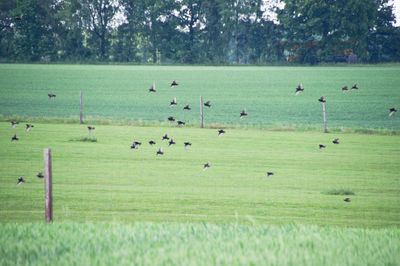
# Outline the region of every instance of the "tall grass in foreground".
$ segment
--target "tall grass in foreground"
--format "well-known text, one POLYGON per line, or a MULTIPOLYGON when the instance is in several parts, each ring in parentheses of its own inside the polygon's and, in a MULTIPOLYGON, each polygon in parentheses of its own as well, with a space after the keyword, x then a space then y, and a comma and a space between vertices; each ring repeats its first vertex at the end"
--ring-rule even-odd
POLYGON ((0 265, 162 265, 252 265, 400 265, 400 229, 373 230, 295 225, 275 226, 264 225, 246 226, 231 224, 227 225, 197 224, 164 224, 140 223, 132 225, 126 224, 58 223, 53 224, 0 224, 0 265))

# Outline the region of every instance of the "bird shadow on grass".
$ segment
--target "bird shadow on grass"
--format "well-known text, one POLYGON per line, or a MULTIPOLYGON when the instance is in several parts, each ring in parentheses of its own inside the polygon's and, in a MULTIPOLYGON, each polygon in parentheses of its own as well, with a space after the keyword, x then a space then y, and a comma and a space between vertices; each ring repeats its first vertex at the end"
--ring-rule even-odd
POLYGON ((321 192, 322 194, 329 195, 355 195, 355 193, 350 189, 346 189, 342 188, 340 189, 332 189, 321 192))
POLYGON ((97 138, 93 137, 77 137, 75 138, 70 138, 69 141, 74 142, 97 142, 97 138))

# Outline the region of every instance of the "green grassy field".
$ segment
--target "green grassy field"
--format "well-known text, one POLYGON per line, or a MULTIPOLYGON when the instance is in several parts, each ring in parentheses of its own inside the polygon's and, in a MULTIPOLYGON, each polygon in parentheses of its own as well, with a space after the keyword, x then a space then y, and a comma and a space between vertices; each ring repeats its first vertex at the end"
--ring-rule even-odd
POLYGON ((211 101, 212 107, 206 110, 205 117, 206 123, 240 124, 247 125, 320 125, 322 121, 322 106, 317 100, 323 94, 327 99, 327 115, 329 127, 351 127, 400 129, 400 114, 388 118, 389 108, 400 105, 400 65, 340 67, 213 67, 191 66, 104 66, 82 65, 38 65, 0 64, 0 114, 7 115, 69 117, 79 115, 79 91, 83 91, 85 116, 119 119, 165 121, 170 114, 178 119, 199 123, 199 96, 211 101), (346 85, 351 87, 354 83, 358 83, 361 89, 343 94, 341 88, 346 85), (295 89, 301 81, 306 91, 294 97, 295 89), (245 106, 250 115, 245 119, 239 120, 239 114, 245 106), (147 89, 156 81, 157 93, 149 94, 147 89), (177 96, 178 106, 170 109, 169 102, 177 96), (180 87, 170 89, 169 84, 176 78, 180 87), (57 95, 55 101, 50 102, 47 96, 49 92, 57 95), (182 107, 189 103, 193 109, 188 112, 183 112, 182 107))

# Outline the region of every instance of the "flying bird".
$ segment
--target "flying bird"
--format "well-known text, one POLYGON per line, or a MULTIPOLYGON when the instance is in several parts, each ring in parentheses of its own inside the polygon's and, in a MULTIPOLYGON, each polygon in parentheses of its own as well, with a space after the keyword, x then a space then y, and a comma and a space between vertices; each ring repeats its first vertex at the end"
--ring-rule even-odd
POLYGON ((154 92, 155 94, 156 90, 156 86, 154 81, 153 84, 151 88, 149 88, 149 93, 153 93, 154 92))
POLYGON ((172 137, 169 142, 168 148, 169 147, 176 144, 176 142, 175 142, 173 137, 172 137))
POLYGON ((343 94, 345 91, 348 91, 348 86, 344 86, 342 89, 343 94))
POLYGON ((170 106, 176 105, 175 106, 177 105, 176 96, 173 100, 173 101, 170 102, 170 106))
POLYGON ((151 146, 155 144, 157 143, 152 140, 150 140, 149 143, 151 146))
POLYGON ((323 148, 326 148, 326 146, 322 144, 319 144, 319 151, 322 151, 323 148))
POLYGON ((218 130, 218 137, 219 137, 224 134, 226 133, 226 131, 222 129, 218 130))
POLYGON ((23 177, 21 176, 20 178, 19 176, 16 186, 18 186, 24 183, 25 183, 25 181, 23 177))
POLYGON ((193 145, 189 142, 184 142, 185 148, 185 150, 187 150, 189 146, 193 145))
POLYGON ((267 177, 268 179, 273 175, 275 174, 272 172, 267 172, 267 177))
POLYGON ((186 105, 183 109, 183 111, 187 110, 191 110, 189 103, 188 105, 186 105))
POLYGON ((206 162, 208 163, 204 164, 203 171, 204 171, 209 168, 210 168, 210 162, 206 162))
POLYGON ((350 198, 345 198, 344 201, 346 202, 350 202, 351 201, 350 198))
POLYGON ((240 114, 240 118, 242 118, 244 116, 248 116, 246 109, 245 107, 240 114))
POLYGON ((332 141, 334 144, 339 144, 339 138, 337 138, 332 141))
POLYGON ((157 150, 156 155, 163 155, 164 154, 162 150, 162 147, 160 147, 158 151, 157 150))
POLYGON ((317 100, 320 102, 325 103, 326 101, 325 97, 323 96, 322 96, 317 100))
POLYGON ((13 140, 17 141, 20 139, 16 136, 18 135, 16 134, 12 137, 11 141, 15 141, 13 140))
POLYGON ((390 107, 389 117, 393 115, 393 113, 397 112, 397 108, 395 107, 391 108, 390 107))
POLYGON ((36 176, 39 178, 44 178, 44 176, 42 172, 39 172, 36 176))
POLYGON ((184 121, 177 121, 178 126, 182 126, 186 124, 185 123, 184 121))
POLYGON ((304 89, 302 83, 300 83, 296 89, 295 94, 296 95, 300 94, 299 93, 304 91, 304 89))
POLYGON ((175 79, 171 84, 170 87, 171 88, 175 87, 179 85, 176 81, 175 79))
POLYGON ((211 103, 212 102, 208 101, 204 103, 204 107, 205 106, 210 108, 211 107, 211 103))
POLYGON ((168 134, 166 134, 162 137, 162 141, 167 140, 169 140, 168 134))
POLYGON ((51 99, 56 97, 56 95, 54 94, 48 94, 49 99, 51 100, 51 99))
POLYGON ((34 125, 30 124, 26 124, 26 132, 29 132, 32 127, 33 129, 34 125))
POLYGON ((360 89, 358 88, 358 84, 356 84, 358 83, 354 84, 350 90, 350 91, 354 89, 358 89, 356 90, 360 89))
POLYGON ((172 122, 176 121, 175 120, 175 118, 171 116, 167 118, 169 119, 168 120, 172 122))
POLYGON ((11 124, 12 128, 15 128, 18 123, 19 125, 19 122, 15 121, 11 121, 11 124))

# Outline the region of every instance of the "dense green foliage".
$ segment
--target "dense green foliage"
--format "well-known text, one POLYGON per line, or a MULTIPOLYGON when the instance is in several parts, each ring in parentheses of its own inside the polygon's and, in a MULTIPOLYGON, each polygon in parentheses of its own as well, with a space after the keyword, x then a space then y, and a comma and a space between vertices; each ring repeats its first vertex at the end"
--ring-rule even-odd
POLYGON ((392 25, 395 20, 389 0, 342 0, 338 1, 284 0, 280 1, 250 0, 64 0, 9 0, 0 2, 0 58, 4 60, 26 62, 48 61, 125 62, 144 62, 148 63, 167 62, 218 64, 264 64, 274 62, 284 62, 289 56, 294 62, 305 63, 315 63, 321 61, 335 61, 337 57, 341 58, 349 51, 356 54, 361 62, 400 61, 400 30, 392 25), (307 45, 316 42, 316 47, 307 45))
POLYGON ((162 224, 140 223, 129 225, 124 224, 58 223, 52 225, 40 224, 0 224, 0 265, 128 265, 284 265, 398 265, 400 261, 400 229, 368 230, 294 225, 280 226, 268 226, 264 225, 246 226, 234 224, 221 226, 209 224, 162 224))
POLYGON ((0 114, 40 117, 77 117, 79 113, 79 91, 83 91, 83 109, 85 117, 103 117, 111 119, 157 121, 169 124, 167 118, 172 115, 177 119, 199 125, 199 96, 211 101, 211 108, 204 107, 206 125, 213 123, 260 127, 271 126, 318 126, 322 128, 322 105, 317 99, 323 95, 327 98, 327 111, 328 129, 342 127, 383 128, 391 130, 400 130, 400 114, 396 113, 388 118, 389 108, 399 106, 400 94, 398 87, 400 83, 400 65, 368 67, 230 67, 146 66, 99 66, 77 65, 16 65, 2 64, 0 68, 0 114), (357 82, 360 89, 342 93, 341 88, 345 85, 350 87, 357 82), (295 89, 301 81, 306 90, 295 97, 295 89), (239 119, 239 114, 245 106, 249 114, 247 118, 239 119), (147 91, 155 80, 157 92, 152 95, 147 91), (170 102, 176 96, 178 103, 177 107, 169 107, 170 102), (171 89, 169 85, 175 78, 180 86, 171 89), (190 104, 192 111, 182 111, 185 104, 190 104), (58 96, 50 101, 47 93, 53 93, 58 96))

